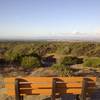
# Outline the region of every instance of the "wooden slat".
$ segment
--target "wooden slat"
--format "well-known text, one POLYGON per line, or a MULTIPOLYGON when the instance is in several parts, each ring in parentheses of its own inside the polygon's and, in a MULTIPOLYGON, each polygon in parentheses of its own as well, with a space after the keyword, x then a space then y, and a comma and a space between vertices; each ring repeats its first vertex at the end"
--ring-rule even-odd
POLYGON ((57 89, 57 93, 64 94, 81 94, 81 90, 83 89, 80 88, 78 89, 57 89))
MULTIPOLYGON (((47 83, 52 82, 52 78, 48 77, 24 77, 26 78, 21 78, 21 81, 26 82, 49 82, 47 83)), ((19 77, 19 79, 20 79, 20 78, 19 77)))
MULTIPOLYGON (((76 84, 56 84, 56 87, 59 88, 78 88, 78 87, 82 88, 82 84, 78 83, 74 83, 76 84)), ((46 88, 52 88, 51 84, 47 85, 49 84, 45 85, 40 85, 42 84, 38 85, 35 85, 31 84, 33 85, 28 85, 20 86, 20 88, 33 88, 33 89, 37 88, 41 89, 46 88)), ((7 84, 6 87, 8 89, 15 89, 15 88, 14 84, 9 84, 11 85, 7 84)), ((90 86, 86 88, 92 88, 93 85, 90 86)))
POLYGON ((20 88, 26 88, 24 87, 31 88, 29 87, 34 88, 52 88, 52 84, 50 83, 48 84, 22 84, 21 83, 20 88))
POLYGON ((83 77, 59 77, 54 79, 56 79, 56 81, 59 81, 69 83, 82 82, 83 81, 83 77))
MULTIPOLYGON (((48 95, 52 95, 52 90, 50 89, 36 89, 32 90, 28 90, 30 91, 25 90, 21 90, 21 94, 33 95, 32 94, 34 95, 35 94, 41 94, 48 95)), ((81 94, 81 89, 57 89, 57 93, 61 94, 65 94, 69 93, 74 94, 81 94)))
POLYGON ((13 96, 15 95, 15 90, 8 90, 4 93, 11 96, 13 96))
POLYGON ((33 94, 38 94, 51 95, 52 93, 52 89, 34 89, 32 90, 28 90, 30 91, 25 90, 21 90, 20 93, 22 94, 33 95, 31 94, 35 95, 33 94))
MULTIPOLYGON (((46 88, 52 88, 52 84, 48 83, 50 84, 28 84, 24 85, 26 84, 22 85, 24 84, 20 85, 20 88, 27 88, 25 87, 34 89, 37 88, 41 89, 46 88)), ((75 84, 71 83, 72 84, 68 83, 70 84, 56 84, 56 87, 59 88, 65 88, 63 87, 67 88, 65 87, 70 88, 75 88, 80 87, 81 88, 82 87, 82 83, 73 83, 75 84)), ((12 87, 13 89, 13 86, 12 87)))
POLYGON ((4 80, 5 84, 5 88, 8 90, 5 92, 7 95, 12 95, 10 96, 15 95, 15 78, 6 78, 4 80))
POLYGON ((56 87, 59 88, 65 88, 63 87, 68 88, 75 88, 80 87, 81 88, 82 87, 82 83, 70 83, 66 84, 56 84, 56 87))
POLYGON ((57 79, 56 80, 56 81, 67 82, 78 82, 79 80, 79 82, 83 80, 83 77, 24 77, 26 78, 21 78, 24 82, 24 79, 27 83, 27 81, 30 82, 48 82, 46 83, 52 82, 53 78, 57 79))
POLYGON ((4 78, 4 82, 6 83, 10 83, 15 82, 16 77, 15 79, 15 77, 10 77, 12 78, 4 78))

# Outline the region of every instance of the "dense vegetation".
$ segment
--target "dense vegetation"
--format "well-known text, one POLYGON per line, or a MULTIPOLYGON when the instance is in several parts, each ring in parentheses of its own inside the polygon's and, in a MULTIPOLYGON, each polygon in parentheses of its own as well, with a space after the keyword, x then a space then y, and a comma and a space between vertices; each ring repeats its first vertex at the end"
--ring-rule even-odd
POLYGON ((55 42, 43 41, 25 42, 11 42, 5 41, 7 42, 0 42, 0 64, 1 66, 6 65, 12 65, 21 66, 27 68, 33 67, 54 66, 59 69, 59 65, 63 67, 60 67, 61 70, 65 70, 66 71, 63 66, 70 66, 72 65, 79 64, 83 64, 84 66, 91 67, 100 67, 100 43, 88 42, 55 42))
POLYGON ((99 67, 100 67, 100 58, 85 58, 84 61, 84 66, 89 67, 96 67, 94 68, 99 67))

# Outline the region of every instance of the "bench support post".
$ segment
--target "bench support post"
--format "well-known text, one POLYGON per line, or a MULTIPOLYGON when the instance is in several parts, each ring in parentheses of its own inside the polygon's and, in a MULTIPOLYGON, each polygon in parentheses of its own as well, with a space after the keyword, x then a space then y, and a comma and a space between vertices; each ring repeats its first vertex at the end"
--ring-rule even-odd
POLYGON ((87 80, 83 79, 82 89, 81 100, 86 100, 86 81, 87 80))
POLYGON ((15 81, 15 96, 16 100, 23 100, 23 96, 20 96, 20 91, 19 84, 19 80, 17 78, 15 81))
POLYGON ((56 96, 56 81, 57 80, 53 79, 52 86, 52 95, 51 100, 55 100, 56 96))

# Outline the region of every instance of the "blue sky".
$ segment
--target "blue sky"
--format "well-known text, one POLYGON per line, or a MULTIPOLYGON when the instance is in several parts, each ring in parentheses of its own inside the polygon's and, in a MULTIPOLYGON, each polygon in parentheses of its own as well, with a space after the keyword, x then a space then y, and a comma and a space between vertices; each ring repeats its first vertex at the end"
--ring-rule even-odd
POLYGON ((83 35, 94 36, 98 36, 100 31, 100 0, 0 0, 0 37, 3 38, 16 38, 21 37, 25 38, 39 36, 54 36, 61 35, 65 36, 70 35, 77 35, 76 32, 81 32, 77 34, 83 36, 83 35))

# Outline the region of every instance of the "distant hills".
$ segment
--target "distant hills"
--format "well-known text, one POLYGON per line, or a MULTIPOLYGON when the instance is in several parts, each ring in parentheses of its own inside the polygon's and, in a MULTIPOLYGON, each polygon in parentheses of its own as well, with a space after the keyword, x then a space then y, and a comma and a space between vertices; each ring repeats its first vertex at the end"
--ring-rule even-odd
POLYGON ((100 33, 95 34, 97 33, 93 34, 94 33, 82 33, 76 32, 74 33, 55 33, 47 35, 44 35, 40 34, 42 35, 36 34, 38 35, 35 34, 34 36, 34 34, 30 36, 18 36, 14 37, 16 36, 6 37, 8 36, 4 37, 0 37, 1 42, 3 40, 21 40, 19 41, 23 40, 22 41, 26 40, 24 41, 28 40, 32 41, 33 40, 40 40, 55 41, 91 41, 100 42, 100 33))

